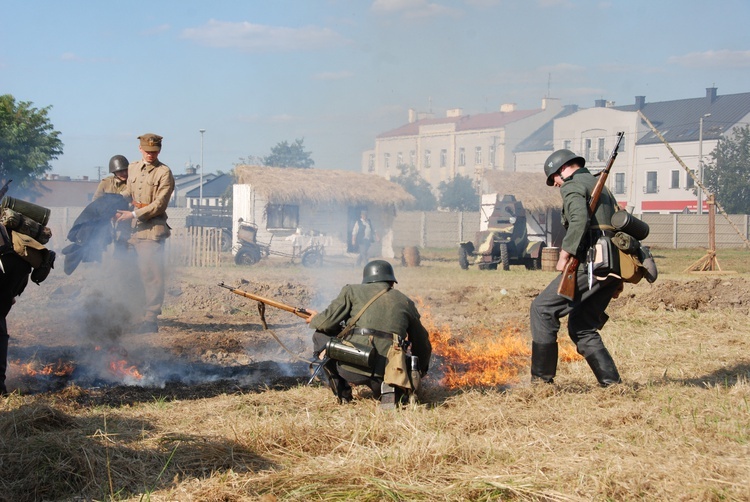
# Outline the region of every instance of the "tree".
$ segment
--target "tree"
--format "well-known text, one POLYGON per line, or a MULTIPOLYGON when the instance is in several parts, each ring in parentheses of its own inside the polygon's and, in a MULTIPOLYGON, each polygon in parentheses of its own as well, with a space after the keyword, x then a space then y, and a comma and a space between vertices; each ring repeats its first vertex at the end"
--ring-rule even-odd
POLYGON ((448 182, 441 182, 438 187, 440 194, 440 206, 447 209, 458 211, 478 211, 480 207, 480 198, 470 177, 461 175, 457 175, 448 182))
POLYGON ((704 185, 709 192, 715 195, 716 199, 728 214, 750 214, 750 125, 739 128, 735 128, 732 137, 721 137, 718 142, 716 148, 710 155, 712 160, 704 167, 704 185))
POLYGON ((431 189, 431 185, 421 177, 417 170, 414 166, 399 165, 400 175, 390 179, 401 186, 417 200, 410 209, 422 211, 430 211, 435 209, 437 205, 437 200, 431 189))
POLYGON ((285 141, 281 142, 271 149, 271 155, 263 158, 263 162, 264 166, 283 167, 310 168, 315 164, 311 157, 311 152, 304 151, 303 139, 296 139, 292 145, 285 141))
POLYGON ((0 96, 0 178, 4 182, 11 178, 20 188, 28 188, 47 171, 51 170, 50 161, 59 157, 63 152, 63 144, 59 138, 60 132, 54 130, 47 114, 51 106, 40 109, 34 108, 31 102, 17 102, 12 95, 7 94, 0 96))

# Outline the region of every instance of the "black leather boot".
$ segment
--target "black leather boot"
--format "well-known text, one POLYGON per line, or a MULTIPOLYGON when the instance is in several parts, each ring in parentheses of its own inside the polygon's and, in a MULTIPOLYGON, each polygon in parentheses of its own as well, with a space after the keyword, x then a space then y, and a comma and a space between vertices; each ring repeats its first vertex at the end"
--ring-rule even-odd
POLYGON ((9 336, 4 334, 0 334, 0 396, 3 396, 7 394, 7 389, 5 385, 7 365, 8 345, 9 340, 9 336))
POLYGON ((537 381, 542 381, 548 383, 552 383, 556 374, 556 370, 558 357, 558 343, 553 343, 543 344, 532 341, 531 372, 531 378, 532 382, 537 381))
POLYGON ((596 377, 601 387, 607 387, 611 385, 621 383, 621 379, 615 364, 610 354, 606 348, 604 348, 586 357, 586 360, 596 377))

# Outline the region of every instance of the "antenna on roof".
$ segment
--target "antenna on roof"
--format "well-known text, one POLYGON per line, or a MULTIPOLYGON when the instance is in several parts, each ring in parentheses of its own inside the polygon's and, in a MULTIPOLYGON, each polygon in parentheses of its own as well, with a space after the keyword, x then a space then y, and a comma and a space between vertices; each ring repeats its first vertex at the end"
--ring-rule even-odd
POLYGON ((547 93, 546 97, 549 98, 551 94, 551 72, 548 73, 547 93))

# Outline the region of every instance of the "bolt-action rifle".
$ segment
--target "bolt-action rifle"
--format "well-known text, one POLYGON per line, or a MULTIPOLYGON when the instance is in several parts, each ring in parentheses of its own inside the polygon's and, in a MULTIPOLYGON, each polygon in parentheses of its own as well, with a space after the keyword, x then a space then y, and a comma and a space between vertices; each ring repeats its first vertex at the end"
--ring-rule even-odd
MULTIPOLYGON (((588 208, 589 218, 593 215, 598 205, 601 194, 605 186, 609 172, 617 156, 619 147, 625 132, 619 132, 617 141, 611 153, 604 170, 599 173, 597 182, 592 192, 588 208)), ((570 301, 574 299, 577 280, 577 271, 579 264, 579 260, 575 255, 571 255, 566 263, 557 292, 561 296, 570 301)))
POLYGON ((228 289, 233 293, 258 302, 258 306, 263 321, 264 329, 268 329, 267 328, 263 315, 266 305, 292 313, 304 319, 309 319, 312 315, 312 313, 303 308, 295 307, 284 303, 269 299, 226 285, 222 282, 218 286, 228 289))

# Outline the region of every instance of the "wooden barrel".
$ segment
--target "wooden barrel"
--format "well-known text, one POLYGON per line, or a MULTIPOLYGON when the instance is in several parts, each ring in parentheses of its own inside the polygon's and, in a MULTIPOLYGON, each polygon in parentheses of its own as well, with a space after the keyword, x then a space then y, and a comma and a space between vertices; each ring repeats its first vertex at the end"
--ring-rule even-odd
POLYGON ((402 252, 402 265, 410 267, 416 267, 420 265, 420 256, 419 249, 415 246, 411 246, 409 247, 405 247, 402 252))
POLYGON ((556 247, 547 247, 542 249, 541 262, 541 269, 544 271, 556 271, 556 267, 558 259, 559 259, 560 249, 556 247))

